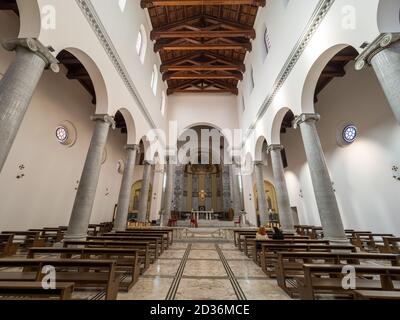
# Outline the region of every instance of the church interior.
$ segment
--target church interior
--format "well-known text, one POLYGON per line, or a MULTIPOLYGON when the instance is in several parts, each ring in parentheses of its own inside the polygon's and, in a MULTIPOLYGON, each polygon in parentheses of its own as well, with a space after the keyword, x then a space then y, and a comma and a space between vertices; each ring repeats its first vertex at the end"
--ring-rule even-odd
POLYGON ((0 0, 0 300, 264 300, 400 300, 400 129, 400 1, 393 0, 0 0))

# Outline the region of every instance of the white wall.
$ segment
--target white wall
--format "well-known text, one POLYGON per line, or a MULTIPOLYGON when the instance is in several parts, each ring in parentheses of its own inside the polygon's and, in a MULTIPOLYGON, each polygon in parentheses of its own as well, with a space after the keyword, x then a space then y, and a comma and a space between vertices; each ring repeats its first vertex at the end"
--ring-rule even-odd
POLYGON ((169 111, 168 117, 169 121, 178 121, 178 134, 181 134, 186 129, 195 125, 206 124, 221 129, 234 129, 239 127, 237 116, 237 101, 236 96, 229 94, 174 94, 169 97, 168 105, 169 111))
MULTIPOLYGON (((400 227, 400 205, 398 199, 400 192, 400 183, 392 178, 392 165, 400 165, 400 128, 396 121, 380 86, 372 69, 367 69, 357 73, 354 69, 354 64, 348 64, 347 69, 347 75, 343 78, 336 78, 319 96, 319 101, 316 105, 316 112, 321 113, 321 120, 317 125, 320 138, 334 185, 343 221, 346 228, 372 230, 378 232, 388 232, 398 234, 400 227), (359 136, 356 142, 351 145, 344 147, 338 146, 336 138, 337 128, 343 122, 352 122, 359 128, 359 136)), ((287 134, 282 135, 282 143, 286 148, 289 166, 286 173, 292 206, 298 206, 301 223, 310 224, 316 224, 320 223, 309 172, 299 130, 289 130, 287 134), (301 188, 303 192, 303 199, 299 196, 301 188)))
MULTIPOLYGON (((37 227, 67 225, 75 198, 77 182, 80 178, 94 126, 93 122, 88 119, 95 112, 95 106, 91 104, 91 97, 77 81, 68 80, 63 72, 56 74, 46 71, 41 80, 29 107, 5 165, 0 175, 0 229, 25 229, 37 227), (71 121, 77 129, 77 141, 72 147, 68 148, 57 142, 55 135, 55 130, 58 125, 65 120, 71 121), (15 179, 21 173, 25 174, 24 179, 15 179), (23 171, 19 170, 20 164, 26 166, 23 171)), ((117 131, 110 131, 107 147, 107 159, 102 169, 91 222, 111 221, 114 207, 118 199, 121 177, 117 170, 117 161, 125 158, 124 146, 128 137, 117 131)), ((9 38, 16 37, 18 33, 18 20, 15 14, 8 12, 0 11, 0 38, 9 38)), ((4 74, 14 55, 0 48, 0 73, 4 74)))

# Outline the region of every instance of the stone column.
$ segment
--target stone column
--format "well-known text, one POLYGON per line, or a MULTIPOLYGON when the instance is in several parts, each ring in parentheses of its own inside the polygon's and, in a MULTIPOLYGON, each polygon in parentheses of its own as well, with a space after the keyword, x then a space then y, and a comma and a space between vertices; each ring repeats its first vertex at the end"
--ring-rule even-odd
POLYGON ((101 163, 110 127, 115 128, 115 123, 113 118, 107 115, 96 115, 91 117, 91 120, 95 121, 95 127, 86 159, 80 181, 71 215, 65 240, 84 240, 86 237, 96 193, 99 178, 101 169, 101 163))
POLYGON ((240 172, 240 167, 236 164, 232 164, 232 184, 233 194, 232 201, 233 199, 234 218, 236 219, 239 217, 242 210, 241 197, 240 187, 239 182, 240 177, 241 179, 240 172))
POLYGON ((257 161, 255 164, 255 171, 256 183, 258 199, 258 205, 259 209, 260 221, 261 226, 265 226, 268 222, 269 221, 267 203, 265 193, 265 189, 263 173, 263 169, 264 165, 262 161, 257 161))
POLYGON ((171 159, 168 159, 167 170, 167 178, 166 176, 167 181, 166 183, 165 198, 164 213, 162 218, 163 220, 163 226, 167 225, 169 220, 171 216, 171 212, 173 207, 174 183, 175 169, 175 164, 173 164, 171 159))
POLYGON ((114 223, 114 231, 125 231, 126 229, 128 216, 129 206, 130 201, 134 175, 134 171, 137 153, 140 151, 140 147, 137 145, 126 145, 127 157, 125 163, 124 171, 122 179, 118 201, 117 211, 114 223))
POLYGON ((299 126, 301 131, 303 141, 310 171, 316 200, 324 233, 325 238, 334 242, 342 242, 346 241, 345 233, 336 198, 329 173, 316 127, 316 123, 321 117, 317 114, 302 114, 295 119, 294 124, 295 127, 299 126))
POLYGON ((144 165, 144 169, 141 190, 139 198, 138 215, 138 221, 141 222, 146 222, 147 213, 148 205, 148 200, 150 185, 151 168, 151 164, 149 162, 145 161, 144 165))
POLYGON ((363 53, 357 58, 356 69, 360 70, 367 64, 372 65, 385 94, 398 122, 400 123, 400 33, 396 34, 382 34, 365 49, 363 53))
POLYGON ((283 147, 280 145, 271 145, 268 147, 268 151, 271 155, 271 160, 273 171, 276 191, 279 213, 280 222, 284 231, 289 232, 294 232, 294 225, 292 213, 286 181, 284 173, 284 168, 281 154, 283 147))
POLYGON ((17 39, 3 42, 3 47, 9 51, 16 51, 16 55, 14 60, 6 72, 0 83, 0 173, 4 165, 21 124, 32 97, 45 68, 50 68, 55 72, 59 71, 58 61, 53 56, 48 49, 35 39, 17 39))

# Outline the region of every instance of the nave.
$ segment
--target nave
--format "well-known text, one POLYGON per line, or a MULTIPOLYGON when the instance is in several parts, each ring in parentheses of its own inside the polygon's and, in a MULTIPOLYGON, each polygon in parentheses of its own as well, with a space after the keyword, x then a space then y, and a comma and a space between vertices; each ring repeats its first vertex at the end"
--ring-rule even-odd
POLYGON ((113 232, 111 223, 90 226, 87 240, 75 241, 64 239, 65 228, 47 228, 24 231, 3 231, 0 235, 1 244, 0 273, 0 299, 123 300, 283 300, 356 299, 367 300, 400 299, 400 238, 390 234, 380 234, 364 231, 346 230, 348 244, 334 244, 324 238, 321 227, 297 225, 295 233, 284 232, 279 240, 274 237, 277 229, 233 228, 204 228, 200 229, 145 227, 130 228, 125 231, 113 232), (265 234, 259 237, 264 229, 265 234))

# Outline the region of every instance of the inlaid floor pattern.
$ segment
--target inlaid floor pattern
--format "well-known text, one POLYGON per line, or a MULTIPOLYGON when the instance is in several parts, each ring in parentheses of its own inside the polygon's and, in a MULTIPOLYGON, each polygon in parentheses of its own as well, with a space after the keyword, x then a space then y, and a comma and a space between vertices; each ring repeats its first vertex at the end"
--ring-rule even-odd
POLYGON ((285 300, 290 298, 277 286, 275 279, 269 279, 257 265, 237 249, 231 242, 218 240, 211 237, 209 241, 176 241, 169 250, 165 251, 158 261, 150 267, 133 288, 127 293, 120 293, 117 299, 124 300, 285 300))

